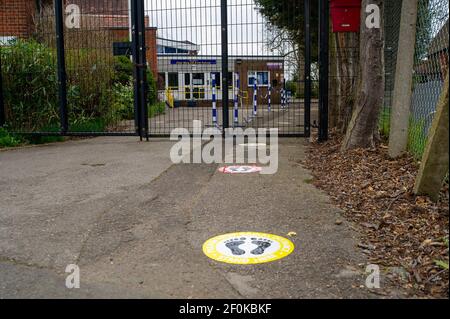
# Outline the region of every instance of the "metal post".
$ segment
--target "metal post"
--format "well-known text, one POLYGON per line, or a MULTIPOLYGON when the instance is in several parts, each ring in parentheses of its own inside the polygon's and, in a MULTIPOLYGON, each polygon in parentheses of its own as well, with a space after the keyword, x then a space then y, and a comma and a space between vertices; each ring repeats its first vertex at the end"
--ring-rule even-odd
POLYGON ((329 84, 328 80, 329 72, 329 0, 320 0, 319 4, 320 20, 320 50, 319 57, 320 61, 319 72, 320 83, 319 96, 319 142, 328 141, 328 94, 329 84))
POLYGON ((413 89, 412 91, 413 78, 414 62, 414 58, 416 42, 416 29, 418 13, 418 1, 403 1, 402 4, 398 42, 398 50, 395 77, 394 89, 390 123, 389 144, 389 157, 396 158, 400 156, 407 150, 409 133, 410 115, 410 111, 413 89))
POLYGON ((254 85, 253 102, 253 117, 257 117, 258 102, 257 98, 258 90, 258 83, 256 77, 254 80, 254 85))
POLYGON ((221 0, 221 35, 222 57, 222 99, 223 121, 223 128, 225 133, 225 129, 229 128, 229 88, 228 55, 228 19, 227 4, 227 0, 221 0))
POLYGON ((305 137, 310 137, 311 131, 311 88, 312 90, 311 81, 311 34, 310 21, 311 13, 310 0, 305 0, 304 2, 305 8, 304 6, 305 13, 304 17, 305 29, 305 72, 304 76, 305 104, 304 123, 305 137))
POLYGON ((149 140, 148 112, 148 94, 147 71, 146 48, 146 43, 145 39, 146 35, 145 16, 145 11, 144 0, 136 0, 137 4, 137 19, 138 41, 138 47, 139 51, 137 63, 138 71, 140 74, 139 78, 140 96, 141 124, 141 129, 143 130, 143 134, 147 141, 149 140))
POLYGON ((60 119, 61 127, 61 133, 64 134, 68 132, 69 125, 68 124, 67 97, 67 88, 66 86, 67 78, 65 62, 64 34, 64 27, 63 4, 63 0, 55 0, 55 11, 56 33, 57 59, 58 78, 59 96, 60 119))
POLYGON ((211 75, 212 79, 212 123, 215 128, 217 125, 217 111, 216 92, 216 76, 213 72, 211 75))
MULTIPOLYGON (((6 121, 5 108, 4 104, 3 89, 2 70, 1 53, 0 51, 0 127, 4 126, 6 121)), ((1 51, 1 46, 0 49, 1 51)))
POLYGON ((131 45, 132 49, 132 59, 134 66, 133 70, 134 90, 134 116, 136 132, 139 136, 141 140, 143 139, 142 118, 142 112, 140 91, 141 73, 139 70, 139 38, 138 15, 137 2, 140 0, 131 0, 131 25, 132 41, 131 45))

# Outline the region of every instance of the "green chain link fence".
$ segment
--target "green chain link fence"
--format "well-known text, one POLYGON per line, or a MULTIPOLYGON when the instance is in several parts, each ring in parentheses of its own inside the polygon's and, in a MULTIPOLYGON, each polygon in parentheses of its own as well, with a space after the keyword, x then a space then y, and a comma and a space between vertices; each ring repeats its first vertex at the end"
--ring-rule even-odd
MULTIPOLYGON (((449 34, 449 5, 448 0, 418 0, 418 14, 416 34, 416 43, 413 76, 412 97, 409 132, 408 149, 417 159, 422 156, 444 82, 449 66, 448 62, 449 34)), ((386 47, 385 51, 386 79, 385 101, 380 122, 381 131, 385 136, 389 135, 390 118, 393 99, 398 43, 402 1, 394 0, 387 0, 385 10, 385 23, 386 47)))

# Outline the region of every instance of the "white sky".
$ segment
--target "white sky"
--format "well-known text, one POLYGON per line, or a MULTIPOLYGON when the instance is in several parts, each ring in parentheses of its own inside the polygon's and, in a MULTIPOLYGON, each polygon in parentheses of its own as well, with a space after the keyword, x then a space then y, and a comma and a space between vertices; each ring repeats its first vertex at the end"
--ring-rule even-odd
MULTIPOLYGON (((220 0, 146 0, 146 13, 150 18, 150 24, 158 29, 158 36, 169 39, 182 41, 187 40, 201 46, 200 55, 221 55, 221 30, 220 25, 221 21, 220 0)), ((262 17, 257 11, 253 0, 228 0, 229 55, 277 55, 268 49, 266 44, 267 31, 262 17)))

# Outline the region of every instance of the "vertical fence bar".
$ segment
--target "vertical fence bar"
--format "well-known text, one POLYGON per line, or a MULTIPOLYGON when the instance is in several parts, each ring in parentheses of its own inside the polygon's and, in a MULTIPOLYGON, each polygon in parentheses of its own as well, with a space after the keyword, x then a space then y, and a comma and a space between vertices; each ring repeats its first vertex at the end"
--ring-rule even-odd
POLYGON ((311 81, 311 34, 310 21, 311 13, 310 0, 304 0, 304 12, 305 44, 305 67, 304 82, 305 97, 304 104, 305 102, 304 125, 304 129, 305 137, 310 137, 311 131, 311 88, 312 90, 311 81))
POLYGON ((65 58, 64 35, 64 27, 63 4, 63 0, 55 0, 55 13, 56 35, 57 57, 58 81, 59 93, 58 91, 59 97, 60 121, 61 125, 61 133, 64 134, 68 132, 69 126, 68 121, 67 98, 67 89, 66 85, 67 79, 66 67, 65 58))
POLYGON ((147 140, 149 139, 148 108, 147 97, 148 93, 147 72, 146 49, 146 43, 145 38, 146 34, 145 17, 145 11, 144 0, 134 0, 138 3, 136 4, 137 12, 137 30, 138 35, 137 39, 138 43, 138 58, 137 62, 139 77, 139 87, 141 118, 141 130, 143 130, 143 134, 147 140))
POLYGON ((253 117, 256 118, 258 114, 258 83, 256 78, 255 77, 254 84, 253 101, 253 117))
POLYGON ((137 14, 138 16, 137 1, 139 0, 131 0, 131 33, 132 39, 131 43, 132 49, 132 59, 134 67, 133 69, 134 85, 134 116, 136 132, 142 140, 142 117, 140 97, 140 84, 141 80, 140 78, 141 74, 138 67, 139 58, 138 21, 137 14))
POLYGON ((215 128, 217 125, 217 110, 216 91, 216 76, 213 72, 211 75, 212 79, 212 123, 215 128))
POLYGON ((223 130, 229 128, 229 91, 228 52, 228 13, 227 0, 221 0, 221 31, 222 67, 222 99, 223 121, 223 130))
POLYGON ((0 127, 4 126, 6 121, 5 107, 4 102, 3 89, 2 70, 1 51, 0 52, 0 127))
POLYGON ((320 36, 319 43, 320 41, 319 66, 319 78, 320 82, 319 95, 319 141, 323 142, 328 140, 328 100, 329 78, 329 0, 320 0, 319 4, 320 20, 320 36))

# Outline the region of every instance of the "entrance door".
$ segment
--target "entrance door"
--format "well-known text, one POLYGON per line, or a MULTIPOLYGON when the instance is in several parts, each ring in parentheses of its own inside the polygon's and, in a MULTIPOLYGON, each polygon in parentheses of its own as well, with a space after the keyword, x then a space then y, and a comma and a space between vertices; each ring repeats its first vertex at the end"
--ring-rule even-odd
POLYGON ((194 100, 203 100, 205 99, 206 89, 205 91, 206 85, 206 80, 205 73, 193 73, 192 76, 192 95, 194 100))

